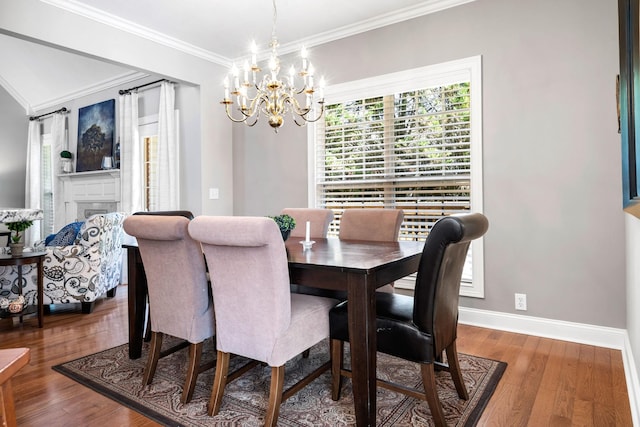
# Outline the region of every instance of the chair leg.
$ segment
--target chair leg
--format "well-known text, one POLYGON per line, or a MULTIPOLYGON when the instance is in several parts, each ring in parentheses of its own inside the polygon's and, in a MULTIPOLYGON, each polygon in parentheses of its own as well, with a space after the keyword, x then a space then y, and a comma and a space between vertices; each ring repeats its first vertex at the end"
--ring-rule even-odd
POLYGON ((83 302, 85 301, 81 302, 82 313, 85 314, 91 314, 93 311, 95 307, 96 302, 95 301, 89 302, 83 302))
POLYGON ((310 349, 307 349, 303 351, 302 356, 304 358, 308 358, 310 354, 310 349))
POLYGON ((159 332, 152 332, 152 336, 151 343, 148 356, 147 361, 143 375, 143 385, 147 385, 151 383, 156 370, 157 364, 160 357, 161 350, 163 337, 163 334, 159 332))
POLYGON ((284 375, 285 371, 284 366, 272 367, 269 403, 265 417, 265 427, 276 427, 278 418, 280 406, 282 399, 284 380, 284 375))
POLYGON ((215 376, 214 378, 214 382, 210 399, 208 406, 208 415, 211 416, 216 415, 219 411, 221 404, 228 373, 230 354, 218 350, 217 352, 215 376))
POLYGON ((185 383, 181 399, 182 404, 188 403, 191 399, 195 388, 196 382, 200 367, 200 362, 203 349, 203 342, 201 342, 196 344, 192 343, 189 346, 189 358, 185 383))
POLYGON ((331 365, 332 381, 332 399, 335 401, 339 400, 340 396, 342 378, 341 374, 341 370, 343 366, 343 359, 344 345, 343 341, 332 339, 330 342, 331 365))
POLYGON ((468 394, 462 375, 460 368, 457 352, 457 346, 454 340, 446 349, 447 359, 449 367, 449 371, 459 396, 461 399, 468 400, 468 394))
POLYGON ((116 296, 117 286, 107 291, 106 294, 108 298, 112 298, 116 296))
POLYGON ((437 392, 434 364, 429 364, 421 364, 421 368, 422 378, 425 390, 426 399, 434 421, 436 427, 446 427, 447 425, 445 419, 444 414, 437 392))

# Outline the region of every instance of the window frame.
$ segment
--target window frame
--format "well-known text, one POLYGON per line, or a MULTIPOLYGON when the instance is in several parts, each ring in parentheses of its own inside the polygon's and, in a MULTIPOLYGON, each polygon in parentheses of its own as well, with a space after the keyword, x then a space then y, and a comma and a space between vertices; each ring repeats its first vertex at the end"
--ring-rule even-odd
POLYGON ((640 7, 639 0, 618 0, 619 18, 620 71, 618 87, 618 117, 621 137, 622 161, 623 208, 638 202, 638 192, 640 185, 640 178, 638 172, 640 161, 640 141, 636 134, 640 126, 640 116, 637 105, 640 100, 640 85, 636 83, 640 75, 640 44, 639 35, 640 7))
MULTIPOLYGON (((325 103, 331 104, 369 97, 382 96, 394 93, 406 92, 425 87, 450 84, 454 82, 470 81, 471 110, 470 114, 471 164, 471 211, 483 213, 482 134, 482 59, 479 55, 447 62, 334 85, 325 88, 325 103)), ((473 265, 473 279, 471 283, 461 282, 460 295, 469 297, 484 298, 484 238, 472 241, 473 265)), ((315 142, 317 125, 310 124, 307 131, 308 173, 308 205, 315 208, 317 202, 316 195, 316 157, 315 142)))

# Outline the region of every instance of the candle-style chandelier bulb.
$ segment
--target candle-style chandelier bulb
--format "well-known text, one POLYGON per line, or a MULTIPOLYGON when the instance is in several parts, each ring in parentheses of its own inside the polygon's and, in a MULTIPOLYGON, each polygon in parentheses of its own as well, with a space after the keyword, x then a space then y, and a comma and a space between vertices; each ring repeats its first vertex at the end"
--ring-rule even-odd
POLYGON ((245 60, 241 71, 234 63, 224 81, 224 97, 221 102, 225 107, 226 114, 233 122, 241 122, 253 127, 257 122, 261 113, 267 115, 269 124, 277 132, 284 122, 284 115, 290 111, 294 121, 298 126, 302 126, 309 122, 314 122, 320 119, 324 111, 324 78, 321 78, 318 86, 315 85, 314 75, 315 71, 308 58, 308 50, 303 46, 301 50, 301 65, 298 73, 294 65, 289 68, 285 80, 280 77, 280 60, 277 53, 278 42, 275 33, 275 29, 277 14, 275 0, 273 0, 273 18, 272 39, 270 44, 271 52, 268 62, 268 71, 259 78, 260 69, 257 64, 257 45, 253 40, 250 47, 251 55, 250 60, 245 60), (299 82, 300 88, 296 87, 296 75, 300 77, 299 82), (235 111, 240 113, 234 116, 235 111))

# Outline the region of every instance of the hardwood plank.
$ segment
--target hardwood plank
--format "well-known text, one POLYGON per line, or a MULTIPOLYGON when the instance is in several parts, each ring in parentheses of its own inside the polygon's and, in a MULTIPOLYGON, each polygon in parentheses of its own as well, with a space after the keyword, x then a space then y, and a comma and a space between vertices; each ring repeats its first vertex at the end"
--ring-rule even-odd
MULTIPOLYGON (((459 324, 458 335, 458 351, 507 362, 508 367, 478 425, 483 426, 558 426, 573 425, 596 426, 606 425, 627 426, 632 425, 621 352, 584 345, 459 324)), ((158 424, 52 370, 51 366, 125 343, 128 338, 127 309, 127 290, 121 288, 113 299, 100 298, 93 313, 82 314, 79 307, 67 306, 58 307, 45 317, 44 328, 38 329, 36 317, 25 318, 23 324, 6 319, 0 322, 0 348, 27 347, 31 348, 31 361, 14 376, 13 383, 17 421, 21 427, 60 426, 116 426, 153 427, 158 424)))

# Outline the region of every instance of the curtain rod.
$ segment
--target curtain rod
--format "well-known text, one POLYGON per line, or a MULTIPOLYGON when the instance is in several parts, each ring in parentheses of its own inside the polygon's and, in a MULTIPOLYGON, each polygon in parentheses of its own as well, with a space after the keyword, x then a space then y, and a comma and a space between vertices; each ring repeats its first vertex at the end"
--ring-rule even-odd
POLYGON ((121 95, 125 95, 131 93, 131 92, 144 87, 156 84, 161 82, 168 81, 170 81, 166 79, 162 79, 155 81, 138 86, 123 90, 119 90, 119 94, 121 95))
POLYGON ((58 113, 62 113, 70 111, 65 107, 62 107, 61 109, 48 113, 36 116, 32 116, 28 119, 31 121, 37 120, 43 117, 54 114, 58 113))

